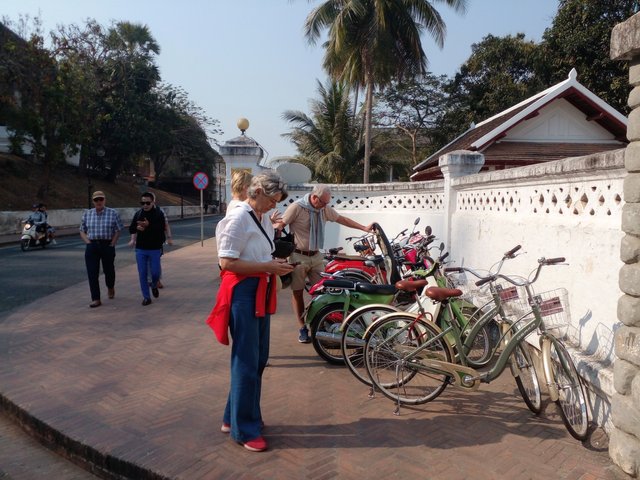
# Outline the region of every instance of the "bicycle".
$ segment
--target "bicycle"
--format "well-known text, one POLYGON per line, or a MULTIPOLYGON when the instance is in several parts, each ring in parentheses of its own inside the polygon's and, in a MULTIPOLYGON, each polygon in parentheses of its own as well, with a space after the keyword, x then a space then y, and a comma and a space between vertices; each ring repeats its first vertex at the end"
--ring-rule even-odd
MULTIPOLYGON (((347 316, 341 326, 342 335, 341 340, 341 349, 344 362, 354 376, 360 381, 368 386, 372 386, 372 382, 366 370, 363 353, 365 331, 378 319, 390 313, 403 311, 396 306, 385 304, 371 304, 360 307, 347 316)), ((462 339, 466 339, 471 331, 470 326, 477 322, 480 313, 486 313, 486 305, 478 309, 474 305, 463 300, 457 300, 450 304, 455 322, 451 321, 447 316, 446 310, 441 309, 438 302, 427 302, 428 296, 424 295, 416 297, 416 301, 405 310, 409 313, 431 318, 442 328, 458 328, 458 336, 462 339)), ((478 367, 486 365, 494 355, 495 349, 491 345, 491 327, 489 322, 485 322, 474 335, 472 343, 467 346, 466 359, 474 366, 478 367)), ((441 271, 441 266, 447 254, 441 254, 444 246, 440 246, 441 255, 428 271, 418 270, 407 275, 427 276, 428 282, 427 287, 444 287, 448 285, 449 281, 441 271)), ((517 246, 503 256, 498 268, 498 273, 505 259, 512 258, 521 247, 517 246)), ((456 337, 450 337, 450 341, 455 345, 456 337)), ((492 316, 500 312, 496 311, 489 314, 492 316)))
MULTIPOLYGON (((401 405, 413 405, 425 403, 438 397, 450 383, 467 390, 477 390, 481 383, 488 383, 498 377, 504 370, 514 354, 517 361, 510 361, 511 368, 519 375, 527 375, 531 380, 530 402, 539 409, 541 395, 536 373, 528 352, 529 346, 525 339, 532 332, 539 330, 544 375, 549 388, 550 397, 558 406, 564 424, 571 435, 578 440, 584 440, 588 432, 588 418, 584 388, 575 366, 562 342, 545 328, 542 312, 543 300, 533 293, 531 286, 538 278, 543 266, 563 263, 565 258, 540 258, 532 280, 517 281, 505 275, 495 274, 475 283, 479 286, 500 278, 526 290, 531 310, 509 325, 498 358, 488 371, 479 371, 462 363, 454 363, 454 351, 443 330, 420 316, 403 313, 393 313, 379 319, 365 335, 365 365, 373 383, 385 396, 397 402, 396 414, 401 405)), ((425 292, 431 298, 440 302, 450 311, 450 299, 462 295, 461 290, 432 287, 425 292)), ((483 321, 488 321, 484 317, 474 326, 465 343, 469 342, 483 321)), ((458 349, 459 360, 464 361, 464 349, 458 349)), ((455 337, 456 329, 450 329, 455 337)))

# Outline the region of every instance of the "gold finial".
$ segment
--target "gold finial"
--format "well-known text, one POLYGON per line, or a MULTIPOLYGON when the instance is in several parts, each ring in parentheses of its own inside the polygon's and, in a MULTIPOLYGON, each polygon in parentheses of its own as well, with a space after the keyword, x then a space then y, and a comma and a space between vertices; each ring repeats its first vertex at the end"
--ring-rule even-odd
POLYGON ((243 117, 243 118, 238 119, 237 123, 237 127, 241 130, 242 135, 244 135, 245 131, 249 128, 249 123, 248 119, 247 119, 243 117))

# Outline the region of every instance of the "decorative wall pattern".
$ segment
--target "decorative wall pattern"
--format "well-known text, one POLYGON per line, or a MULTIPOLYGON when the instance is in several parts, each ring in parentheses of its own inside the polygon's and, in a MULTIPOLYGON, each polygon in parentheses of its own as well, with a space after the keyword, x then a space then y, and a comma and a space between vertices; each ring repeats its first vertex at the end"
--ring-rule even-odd
MULTIPOLYGON (((332 186, 332 194, 333 196, 331 205, 337 210, 357 210, 378 212, 382 212, 392 210, 412 210, 424 212, 442 212, 444 203, 444 192, 423 193, 417 190, 402 194, 395 194, 392 192, 379 191, 371 192, 356 192, 352 193, 343 191, 338 186, 332 186)), ((290 190, 288 199, 284 203, 285 206, 304 196, 306 192, 295 190, 290 190)))
POLYGON ((547 185, 520 186, 475 190, 471 189, 459 191, 457 195, 457 210, 465 212, 488 212, 525 215, 570 216, 617 217, 621 214, 623 178, 614 179, 597 179, 577 183, 569 182, 559 184, 547 185))

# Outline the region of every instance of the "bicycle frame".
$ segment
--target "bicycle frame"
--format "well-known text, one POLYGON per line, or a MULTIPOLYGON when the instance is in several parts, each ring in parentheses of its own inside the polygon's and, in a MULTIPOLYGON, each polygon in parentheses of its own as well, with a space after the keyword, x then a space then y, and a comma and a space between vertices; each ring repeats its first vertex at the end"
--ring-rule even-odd
MULTIPOLYGON (((370 294, 358 292, 353 292, 345 288, 335 292, 325 292, 314 297, 307 306, 304 313, 305 323, 310 324, 319 312, 327 306, 333 304, 341 304, 343 317, 338 320, 341 324, 352 309, 372 304, 379 304, 390 305, 393 301, 396 295, 382 294, 370 294)), ((336 342, 340 342, 339 335, 336 342)))

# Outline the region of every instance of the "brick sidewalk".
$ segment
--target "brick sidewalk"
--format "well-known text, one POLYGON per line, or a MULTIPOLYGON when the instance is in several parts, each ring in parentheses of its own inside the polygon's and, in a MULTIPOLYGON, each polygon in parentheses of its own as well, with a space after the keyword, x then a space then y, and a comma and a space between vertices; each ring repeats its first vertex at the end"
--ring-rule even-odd
POLYGON ((273 317, 270 365, 265 372, 262 405, 270 451, 250 454, 219 431, 228 385, 229 348, 218 344, 204 321, 213 304, 218 279, 213 238, 163 256, 163 282, 167 286, 151 306, 141 307, 135 266, 117 271, 116 298, 90 310, 88 286, 84 282, 21 309, 0 324, 0 393, 3 406, 27 428, 57 444, 67 456, 98 471, 134 478, 209 479, 387 479, 391 478, 466 479, 626 479, 608 458, 606 437, 599 430, 585 446, 574 440, 565 430, 552 404, 538 417, 532 416, 524 405, 508 372, 495 382, 471 394, 449 387, 435 402, 415 408, 403 408, 400 416, 393 416, 394 405, 384 397, 368 398, 368 388, 357 382, 345 368, 329 366, 316 355, 312 346, 299 344, 287 290, 280 294, 279 313, 273 317))

